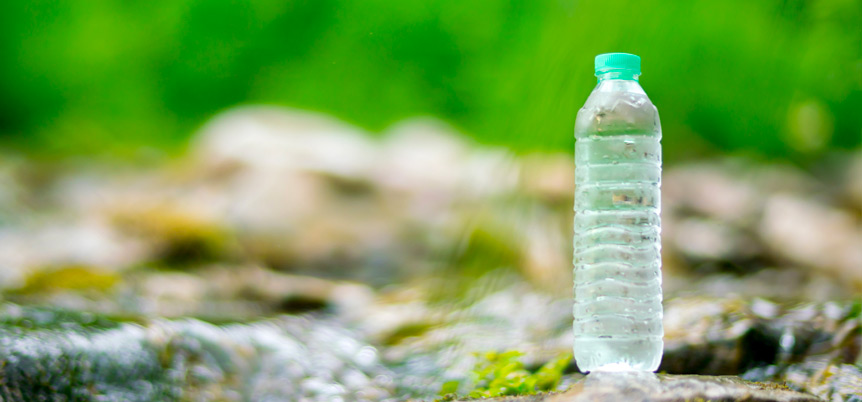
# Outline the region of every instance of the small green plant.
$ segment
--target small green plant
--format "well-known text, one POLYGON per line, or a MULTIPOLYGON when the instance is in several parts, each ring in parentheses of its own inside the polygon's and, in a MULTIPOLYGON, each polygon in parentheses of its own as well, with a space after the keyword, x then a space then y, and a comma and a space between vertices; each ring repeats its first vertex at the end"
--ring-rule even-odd
MULTIPOLYGON (((475 398, 530 394, 540 391, 547 391, 554 390, 560 382, 563 372, 572 360, 571 354, 564 355, 550 361, 534 372, 527 370, 519 358, 524 354, 513 350, 503 352, 488 352, 480 356, 472 372, 474 378, 475 388, 467 394, 470 398, 475 398)), ((458 390, 461 382, 451 381, 443 384, 440 394, 446 396, 450 396, 458 390)))

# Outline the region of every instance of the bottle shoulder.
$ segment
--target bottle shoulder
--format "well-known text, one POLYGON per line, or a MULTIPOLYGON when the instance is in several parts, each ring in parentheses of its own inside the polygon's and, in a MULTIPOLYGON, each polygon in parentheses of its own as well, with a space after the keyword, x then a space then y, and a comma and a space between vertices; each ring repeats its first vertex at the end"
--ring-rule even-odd
POLYGON ((600 83, 592 92, 584 105, 577 113, 575 129, 575 136, 579 138, 597 135, 601 136, 610 135, 632 135, 661 136, 660 120, 657 108, 637 83, 633 81, 634 85, 604 85, 600 83))

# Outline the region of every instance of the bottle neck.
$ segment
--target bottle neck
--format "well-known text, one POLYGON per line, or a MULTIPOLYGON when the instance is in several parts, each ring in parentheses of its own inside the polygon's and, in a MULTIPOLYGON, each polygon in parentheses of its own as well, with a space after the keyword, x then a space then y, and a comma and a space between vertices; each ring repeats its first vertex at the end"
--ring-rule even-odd
POLYGON ((616 70, 612 71, 609 71, 596 74, 598 83, 608 80, 623 80, 638 81, 639 74, 635 74, 635 73, 631 71, 621 70, 616 70))
POLYGON ((627 77, 617 76, 613 73, 609 73, 600 75, 598 82, 594 91, 601 92, 624 92, 644 94, 644 91, 636 77, 629 73, 628 72, 627 77))

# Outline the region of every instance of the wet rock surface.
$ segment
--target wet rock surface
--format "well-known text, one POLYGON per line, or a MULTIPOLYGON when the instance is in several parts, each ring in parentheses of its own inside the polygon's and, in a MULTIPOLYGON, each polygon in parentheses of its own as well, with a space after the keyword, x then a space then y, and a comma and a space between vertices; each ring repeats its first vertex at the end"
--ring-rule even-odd
MULTIPOLYGON (((316 401, 334 396, 367 400, 408 398, 433 399, 446 381, 460 381, 469 388, 476 354, 491 350, 521 350, 527 367, 536 367, 568 351, 572 342, 567 299, 554 300, 519 285, 493 293, 464 309, 442 311, 440 306, 417 300, 373 300, 367 308, 372 312, 351 316, 335 312, 324 315, 283 316, 248 324, 214 324, 189 319, 128 322, 89 314, 81 316, 9 305, 2 314, 8 318, 0 335, 8 396, 37 391, 29 388, 33 383, 54 384, 51 379, 59 373, 81 374, 39 391, 64 394, 96 389, 105 395, 121 396, 151 382, 153 395, 185 396, 192 395, 217 395, 224 400, 242 400, 249 395, 304 395, 316 401), (547 315, 533 314, 539 308, 547 315)), ((716 386, 733 382, 726 374, 738 374, 748 380, 781 385, 828 400, 851 401, 860 391, 860 371, 854 364, 859 355, 860 337, 852 305, 841 308, 836 305, 794 307, 783 311, 779 306, 733 301, 674 299, 669 304, 681 303, 708 314, 698 316, 702 323, 669 321, 662 372, 698 372, 723 376, 723 382, 711 383, 708 377, 662 377, 661 395, 671 400, 674 395, 700 395, 695 392, 725 392, 740 401, 747 385, 729 390, 716 386), (832 320, 818 318, 823 309, 831 310, 832 320), (674 325, 684 325, 689 332, 674 332, 674 325), (688 379, 667 384, 670 378, 688 379)), ((573 373, 562 383, 561 391, 580 378, 573 373)), ((754 394, 766 399, 765 392, 754 394)))
POLYGON ((747 382, 736 377, 720 376, 700 376, 656 375, 649 373, 597 373, 589 375, 566 391, 543 399, 550 402, 623 401, 661 402, 680 401, 736 401, 759 402, 820 402, 818 397, 794 391, 779 385, 747 382))
POLYGON ((859 330, 859 319, 855 304, 824 303, 787 307, 757 299, 752 302, 730 299, 677 298, 669 300, 665 306, 665 356, 660 371, 678 374, 694 372, 721 375, 742 373, 751 368, 760 366, 788 364, 817 356, 841 363, 853 363, 858 357, 862 334, 859 330))
MULTIPOLYGON (((428 118, 398 124, 377 138, 326 116, 273 108, 248 107, 230 111, 204 127, 184 157, 146 168, 68 162, 54 166, 0 154, 0 297, 5 303, 0 314, 0 396, 4 400, 282 400, 286 394, 312 400, 434 400, 446 382, 458 381, 461 395, 470 390, 476 355, 491 350, 521 350, 526 367, 535 368, 571 350, 571 234, 573 185, 571 155, 520 155, 468 143, 451 128, 428 118)), ((830 401, 858 400, 862 343, 859 304, 862 230, 859 174, 862 155, 848 155, 845 162, 814 173, 787 166, 732 159, 675 165, 663 176, 663 233, 665 356, 660 370, 671 375, 691 374, 729 376, 780 385, 830 401)), ((697 389, 739 391, 757 386, 736 380, 665 376, 656 385, 681 392, 697 389)), ((572 364, 559 392, 581 380, 572 364)))
POLYGON ((622 401, 645 402, 678 402, 699 401, 732 402, 821 402, 824 400, 812 395, 792 390, 784 386, 768 383, 759 383, 747 381, 731 376, 663 375, 656 375, 652 373, 622 373, 606 372, 587 375, 565 391, 525 396, 502 397, 486 399, 502 402, 610 402, 622 401))
POLYGON ((791 365, 785 367, 775 366, 753 369, 744 374, 743 378, 759 381, 766 381, 786 384, 789 388, 805 391, 820 396, 823 400, 832 401, 858 402, 862 400, 862 371, 857 364, 831 363, 827 361, 819 361, 815 360, 791 365))
POLYGON ((0 399, 8 402, 48 400, 151 401, 248 401, 282 400, 286 396, 316 400, 350 399, 385 400, 392 398, 395 390, 392 373, 382 365, 376 349, 358 340, 356 335, 326 320, 297 317, 283 317, 250 324, 215 325, 196 320, 117 322, 87 314, 73 315, 46 310, 7 305, 2 312, 6 320, 0 331, 0 360, 4 363, 0 372, 0 399))

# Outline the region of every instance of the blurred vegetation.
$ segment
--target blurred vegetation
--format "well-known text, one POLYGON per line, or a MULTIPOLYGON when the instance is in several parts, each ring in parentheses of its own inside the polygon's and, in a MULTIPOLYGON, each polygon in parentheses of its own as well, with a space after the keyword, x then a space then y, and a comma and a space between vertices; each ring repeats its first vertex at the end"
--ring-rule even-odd
POLYGON ((213 114, 235 105, 251 103, 277 104, 327 112, 376 132, 409 115, 433 115, 446 119, 482 142, 507 145, 517 150, 571 150, 573 117, 594 84, 592 57, 608 51, 634 52, 644 58, 642 83, 662 113, 667 162, 733 151, 805 161, 836 149, 857 147, 862 139, 862 5, 857 0, 685 1, 467 0, 392 1, 388 0, 155 0, 144 2, 111 1, 7 0, 0 7, 0 142, 35 154, 62 155, 122 154, 181 149, 191 132, 213 114))

